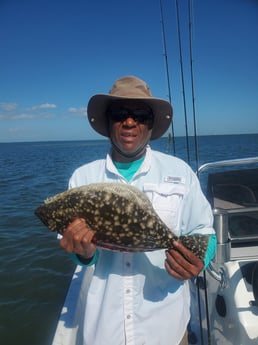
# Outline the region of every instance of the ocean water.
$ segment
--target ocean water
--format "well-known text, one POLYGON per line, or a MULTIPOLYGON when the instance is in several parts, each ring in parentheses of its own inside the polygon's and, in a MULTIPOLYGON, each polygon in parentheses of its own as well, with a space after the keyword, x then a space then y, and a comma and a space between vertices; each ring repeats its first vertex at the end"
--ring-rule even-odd
MULTIPOLYGON (((104 157, 109 148, 109 141, 72 141, 66 142, 0 143, 0 343, 6 345, 50 345, 52 340, 64 299, 75 267, 66 253, 60 248, 55 234, 50 232, 34 215, 35 208, 41 204, 45 198, 65 190, 70 176, 75 168, 87 162, 104 157)), ((198 138, 198 159, 199 165, 211 161, 258 156, 258 134, 246 135, 203 136, 198 138)), ((194 170, 196 169, 196 154, 194 149, 195 145, 193 138, 189 140, 190 154, 188 158, 185 138, 175 138, 175 145, 176 155, 190 163, 194 170)), ((169 153, 173 153, 173 147, 169 145, 166 137, 151 143, 152 148, 169 153)))

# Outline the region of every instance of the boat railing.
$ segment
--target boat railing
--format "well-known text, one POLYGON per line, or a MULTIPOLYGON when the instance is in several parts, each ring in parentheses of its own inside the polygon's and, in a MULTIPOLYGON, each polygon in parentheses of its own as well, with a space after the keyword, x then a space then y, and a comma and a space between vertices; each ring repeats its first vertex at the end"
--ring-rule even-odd
POLYGON ((247 157, 249 158, 233 159, 229 160, 225 160, 210 162, 204 164, 199 167, 197 173, 198 176, 206 170, 208 169, 215 168, 231 166, 240 165, 246 165, 258 163, 258 157, 247 157))

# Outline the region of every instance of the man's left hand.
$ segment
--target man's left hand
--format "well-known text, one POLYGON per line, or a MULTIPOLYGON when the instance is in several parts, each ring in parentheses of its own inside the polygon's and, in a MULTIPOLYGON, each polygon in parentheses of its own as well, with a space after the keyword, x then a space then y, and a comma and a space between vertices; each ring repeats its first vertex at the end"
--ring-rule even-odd
POLYGON ((166 251, 166 256, 165 267, 168 273, 172 276, 182 281, 198 276, 198 275, 203 268, 203 261, 196 256, 181 243, 176 240, 173 244, 173 248, 166 251))

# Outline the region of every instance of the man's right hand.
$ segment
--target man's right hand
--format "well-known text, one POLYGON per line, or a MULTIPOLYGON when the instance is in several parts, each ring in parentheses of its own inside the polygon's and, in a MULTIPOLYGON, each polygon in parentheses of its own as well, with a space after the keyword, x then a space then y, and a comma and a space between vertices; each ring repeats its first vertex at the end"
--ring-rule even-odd
POLYGON ((89 228, 86 223, 84 219, 78 218, 71 223, 69 225, 63 233, 63 237, 60 241, 60 246, 69 253, 73 253, 77 254, 86 259, 93 257, 96 250, 96 245, 93 244, 92 241, 94 235, 94 231, 89 228))

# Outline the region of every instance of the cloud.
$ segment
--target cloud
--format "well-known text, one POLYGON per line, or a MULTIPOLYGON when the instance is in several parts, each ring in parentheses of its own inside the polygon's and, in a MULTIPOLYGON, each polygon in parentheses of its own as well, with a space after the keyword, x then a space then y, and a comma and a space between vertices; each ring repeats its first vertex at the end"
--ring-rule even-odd
POLYGON ((38 114, 21 113, 13 116, 12 119, 17 120, 23 120, 40 119, 46 119, 55 117, 55 115, 47 113, 43 114, 42 113, 38 114))
POLYGON ((7 130, 11 133, 16 133, 21 131, 23 129, 16 127, 12 127, 7 130))
POLYGON ((22 109, 20 106, 19 108, 17 103, 14 103, 0 102, 0 120, 6 121, 22 120, 45 119, 55 117, 55 113, 54 115, 52 111, 50 114, 50 110, 53 109, 57 108, 57 105, 49 103, 45 103, 38 105, 33 106, 26 109, 22 109))
POLYGON ((9 113, 7 114, 0 114, 0 120, 12 120, 10 121, 19 120, 24 120, 43 119, 53 118, 55 116, 52 114, 47 114, 49 113, 42 114, 24 113, 17 114, 15 113, 9 113))
POLYGON ((71 107, 67 110, 71 113, 76 113, 86 115, 87 113, 87 108, 85 107, 81 107, 77 108, 75 107, 71 107))
POLYGON ((32 119, 36 116, 31 115, 33 114, 29 114, 23 113, 25 114, 21 114, 13 115, 12 118, 14 120, 21 120, 28 119, 32 119))
POLYGON ((11 111, 16 109, 17 108, 17 104, 16 103, 12 103, 0 102, 0 109, 1 109, 5 111, 11 111))
POLYGON ((74 113, 78 112, 78 108, 74 107, 70 107, 68 110, 69 112, 74 113))
POLYGON ((58 107, 54 104, 46 103, 43 104, 37 105, 32 107, 31 109, 33 110, 46 109, 54 109, 58 107))
POLYGON ((64 118, 68 119, 71 118, 72 114, 79 117, 85 117, 87 114, 87 107, 71 107, 65 112, 58 112, 54 109, 58 108, 56 104, 50 103, 44 103, 37 105, 31 106, 23 109, 15 103, 0 102, 0 121, 26 121, 42 119, 60 118, 64 118))

